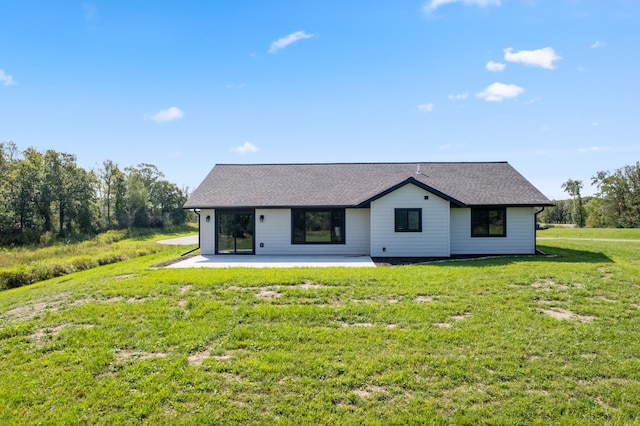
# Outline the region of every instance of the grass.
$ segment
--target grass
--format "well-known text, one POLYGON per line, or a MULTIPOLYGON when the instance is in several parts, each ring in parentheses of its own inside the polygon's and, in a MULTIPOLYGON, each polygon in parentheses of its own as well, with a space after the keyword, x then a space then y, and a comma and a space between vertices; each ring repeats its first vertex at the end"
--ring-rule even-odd
POLYGON ((184 249, 178 248, 0 293, 0 424, 110 424, 117 423, 174 424, 627 424, 640 421, 640 242, 549 240, 538 246, 557 257, 518 257, 385 268, 157 270, 150 267, 179 255, 184 249))
POLYGON ((166 231, 160 229, 124 230, 114 230, 103 233, 90 240, 77 243, 60 243, 43 247, 0 248, 0 290, 12 288, 63 275, 125 260, 161 251, 167 248, 154 243, 158 240, 192 234, 196 229, 189 225, 166 231))
POLYGON ((579 228, 557 227, 550 227, 550 228, 536 231, 538 238, 562 238, 609 239, 640 240, 640 228, 631 229, 613 228, 608 228, 604 229, 598 228, 579 228))

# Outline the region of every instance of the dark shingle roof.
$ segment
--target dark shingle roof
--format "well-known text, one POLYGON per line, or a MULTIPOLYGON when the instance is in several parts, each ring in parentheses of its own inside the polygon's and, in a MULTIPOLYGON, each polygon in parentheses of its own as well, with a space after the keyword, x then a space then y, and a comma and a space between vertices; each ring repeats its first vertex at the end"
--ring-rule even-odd
POLYGON ((510 165, 506 162, 485 162, 415 163, 344 163, 322 164, 256 164, 244 165, 224 164, 216 165, 189 198, 184 207, 189 208, 274 207, 331 206, 364 206, 388 190, 408 182, 414 183, 449 200, 455 204, 468 206, 491 205, 541 206, 553 204, 547 198, 510 165))

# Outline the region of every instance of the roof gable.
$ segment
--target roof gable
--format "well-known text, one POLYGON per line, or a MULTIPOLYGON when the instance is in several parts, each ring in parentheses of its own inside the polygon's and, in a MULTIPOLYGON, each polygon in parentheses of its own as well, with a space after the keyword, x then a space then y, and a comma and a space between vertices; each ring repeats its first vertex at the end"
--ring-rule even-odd
POLYGON ((388 194, 408 184, 412 184, 417 186, 454 204, 459 207, 464 207, 464 204, 443 193, 428 186, 412 177, 410 177, 402 182, 389 188, 367 200, 359 204, 358 207, 369 207, 371 202, 383 197, 388 194))
POLYGON ((412 183, 457 205, 508 205, 531 206, 552 205, 550 201, 528 181, 506 162, 477 163, 343 163, 321 164, 251 164, 247 165, 227 164, 216 165, 189 198, 184 208, 285 207, 323 206, 364 207, 372 201, 408 183, 412 183))

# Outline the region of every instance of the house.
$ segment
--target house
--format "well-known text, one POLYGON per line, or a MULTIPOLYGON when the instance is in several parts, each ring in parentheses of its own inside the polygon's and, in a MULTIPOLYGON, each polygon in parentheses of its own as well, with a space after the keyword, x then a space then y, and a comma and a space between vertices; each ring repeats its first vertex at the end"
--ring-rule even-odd
POLYGON ((536 216, 544 207, 554 204, 506 162, 414 162, 408 163, 261 164, 217 164, 189 198, 184 207, 198 212, 200 217, 200 248, 202 254, 308 255, 315 254, 350 255, 369 255, 373 257, 446 257, 465 255, 536 254, 535 230, 536 216))

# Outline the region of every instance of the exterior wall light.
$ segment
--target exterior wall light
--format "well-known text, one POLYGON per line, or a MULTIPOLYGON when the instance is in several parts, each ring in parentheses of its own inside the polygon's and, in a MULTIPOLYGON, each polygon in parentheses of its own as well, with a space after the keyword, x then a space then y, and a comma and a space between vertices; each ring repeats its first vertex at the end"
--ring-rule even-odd
POLYGON ((265 219, 264 215, 260 215, 259 218, 260 222, 264 222, 264 217, 265 219))
POLYGON ((205 221, 206 219, 206 221, 208 224, 211 220, 211 216, 209 215, 207 215, 205 221))

